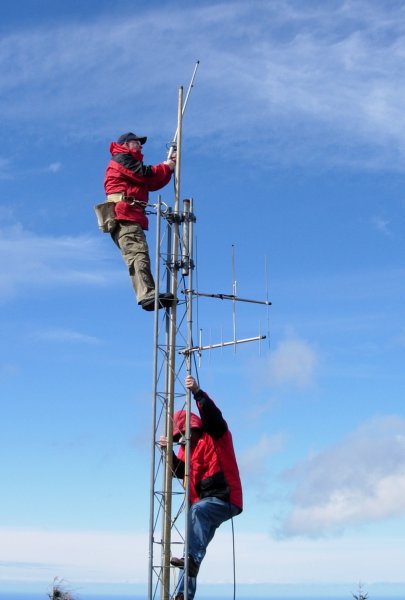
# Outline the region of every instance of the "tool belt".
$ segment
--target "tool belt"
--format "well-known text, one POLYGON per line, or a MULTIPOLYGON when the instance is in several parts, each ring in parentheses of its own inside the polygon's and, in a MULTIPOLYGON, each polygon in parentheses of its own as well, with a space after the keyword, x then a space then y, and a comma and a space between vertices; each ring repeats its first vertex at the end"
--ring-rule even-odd
POLYGON ((126 202, 131 205, 134 205, 140 208, 144 209, 147 203, 143 201, 139 200, 133 196, 126 196, 125 193, 116 193, 112 194, 107 195, 107 201, 111 201, 115 203, 122 201, 126 202))
POLYGON ((104 202, 95 206, 94 208, 96 213, 99 229, 105 233, 110 233, 115 229, 117 222, 115 215, 115 204, 119 202, 124 201, 136 206, 139 210, 145 211, 145 203, 136 199, 135 197, 127 196, 123 193, 116 193, 114 194, 109 194, 104 202))
POLYGON ((111 233, 115 228, 117 224, 115 213, 115 202, 106 200, 106 201, 100 204, 94 206, 94 208, 97 218, 99 228, 102 232, 107 233, 111 233))

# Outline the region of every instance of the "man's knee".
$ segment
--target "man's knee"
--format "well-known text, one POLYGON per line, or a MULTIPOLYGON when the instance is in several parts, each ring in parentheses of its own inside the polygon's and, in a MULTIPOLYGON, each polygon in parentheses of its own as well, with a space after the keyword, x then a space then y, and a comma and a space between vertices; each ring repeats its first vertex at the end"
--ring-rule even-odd
POLYGON ((190 511, 190 518, 192 523, 198 523, 211 524, 212 519, 210 513, 209 508, 206 504, 202 503, 201 504, 197 502, 191 506, 190 511))

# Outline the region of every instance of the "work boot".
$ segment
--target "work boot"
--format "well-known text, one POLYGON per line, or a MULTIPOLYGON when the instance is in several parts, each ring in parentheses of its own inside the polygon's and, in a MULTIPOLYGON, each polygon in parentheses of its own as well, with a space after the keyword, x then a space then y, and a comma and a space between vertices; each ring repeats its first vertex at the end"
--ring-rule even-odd
MULTIPOLYGON (((197 577, 199 570, 199 566, 195 561, 191 555, 189 555, 188 564, 188 575, 191 577, 197 577)), ((170 564, 180 569, 184 569, 184 558, 178 558, 174 557, 170 560, 170 564)))
MULTIPOLYGON (((160 293, 158 301, 158 309, 163 308, 169 307, 173 305, 174 296, 170 293, 160 293)), ((146 298, 140 302, 142 308, 147 311, 153 311, 154 309, 155 300, 154 296, 146 298)))

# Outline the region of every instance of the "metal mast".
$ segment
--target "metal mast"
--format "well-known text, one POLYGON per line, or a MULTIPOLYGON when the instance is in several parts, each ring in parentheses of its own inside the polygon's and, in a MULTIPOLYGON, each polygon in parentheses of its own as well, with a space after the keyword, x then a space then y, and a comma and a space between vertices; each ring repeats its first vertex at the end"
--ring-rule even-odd
MULTIPOLYGON (((175 365, 178 352, 176 341, 179 330, 177 323, 178 305, 174 303, 172 307, 166 310, 162 320, 159 311, 155 310, 152 426, 150 514, 148 598, 151 600, 160 595, 161 600, 170 600, 170 564, 173 526, 177 530, 178 543, 184 544, 183 528, 177 529, 176 523, 183 506, 189 503, 184 501, 184 489, 177 484, 178 491, 173 491, 173 469, 172 465, 173 443, 173 416, 179 372, 184 365, 184 356, 180 361, 180 369, 175 365), (167 439, 167 447, 163 452, 159 446, 159 434, 163 434, 167 439), (173 501, 177 498, 181 506, 173 506, 173 501)), ((178 90, 178 104, 177 129, 170 153, 174 147, 177 152, 175 179, 175 188, 174 209, 163 210, 160 198, 157 207, 156 280, 156 303, 159 291, 160 265, 162 261, 166 265, 166 289, 170 289, 174 296, 178 298, 179 270, 183 279, 188 276, 191 282, 192 259, 190 253, 192 234, 192 219, 190 215, 190 200, 184 200, 184 211, 180 211, 181 156, 182 146, 182 118, 184 113, 183 96, 183 87, 178 90), (164 241, 161 234, 161 222, 163 216, 167 223, 166 240, 166 254, 162 249, 164 241), (182 233, 180 237, 180 227, 182 223, 182 233)), ((179 304, 179 310, 191 314, 189 302, 182 300, 179 304)), ((183 315, 180 328, 191 319, 183 315)), ((178 393, 184 405, 185 392, 178 393)), ((190 455, 186 443, 186 456, 190 455)))
MULTIPOLYGON (((162 560, 163 573, 162 578, 162 600, 168 600, 170 587, 170 555, 172 500, 172 442, 173 426, 174 398, 176 371, 176 328, 177 306, 175 303, 168 314, 169 322, 167 399, 166 434, 168 441, 167 450, 165 454, 166 460, 164 480, 165 495, 164 500, 164 514, 162 560)), ((177 153, 175 186, 174 213, 171 274, 171 291, 177 298, 178 265, 179 223, 178 219, 180 194, 180 176, 181 154, 183 88, 179 87, 178 99, 177 153)))
MULTIPOLYGON (((180 193, 182 142, 182 121, 186 104, 198 65, 198 61, 183 105, 183 87, 178 92, 177 130, 168 155, 176 148, 175 194, 173 210, 163 205, 160 196, 156 206, 157 218, 156 241, 156 277, 154 334, 152 421, 150 487, 148 600, 169 600, 176 590, 175 578, 178 572, 170 567, 171 549, 176 544, 184 546, 185 566, 184 572, 186 583, 188 571, 188 527, 190 456, 190 431, 191 393, 183 387, 184 373, 190 374, 194 352, 201 354, 204 350, 260 340, 267 336, 260 336, 237 340, 235 327, 232 341, 208 345, 194 345, 193 338, 192 302, 198 296, 231 301, 235 310, 235 302, 247 302, 270 305, 270 301, 258 301, 237 297, 235 282, 232 294, 209 294, 193 290, 193 231, 195 219, 192 199, 185 199, 180 209, 180 193), (173 453, 173 415, 175 409, 186 408, 185 475, 184 488, 173 475, 172 457, 173 453), (157 310, 160 283, 179 300, 166 310, 157 310), (160 446, 159 439, 162 434, 167 438, 167 445, 163 450, 160 446), (178 524, 180 516, 182 525, 178 524)), ((187 585, 184 586, 184 598, 187 600, 187 585)))

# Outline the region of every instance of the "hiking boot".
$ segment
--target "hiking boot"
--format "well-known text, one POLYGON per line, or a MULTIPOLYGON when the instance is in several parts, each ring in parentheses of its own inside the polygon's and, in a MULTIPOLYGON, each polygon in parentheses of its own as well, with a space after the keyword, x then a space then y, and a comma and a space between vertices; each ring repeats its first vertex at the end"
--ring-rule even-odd
MULTIPOLYGON (((174 296, 170 293, 160 293, 158 301, 158 309, 163 308, 169 307, 173 305, 174 296)), ((151 297, 148 297, 141 301, 140 304, 143 309, 147 311, 153 311, 155 304, 155 296, 151 297)))
MULTIPOLYGON (((188 564, 188 575, 191 577, 197 577, 199 570, 199 566, 195 561, 191 555, 189 555, 188 564)), ((180 569, 184 569, 184 558, 178 558, 174 557, 170 560, 170 564, 180 569)))
POLYGON ((184 600, 184 594, 182 593, 178 593, 180 594, 175 595, 173 599, 174 600, 184 600))

